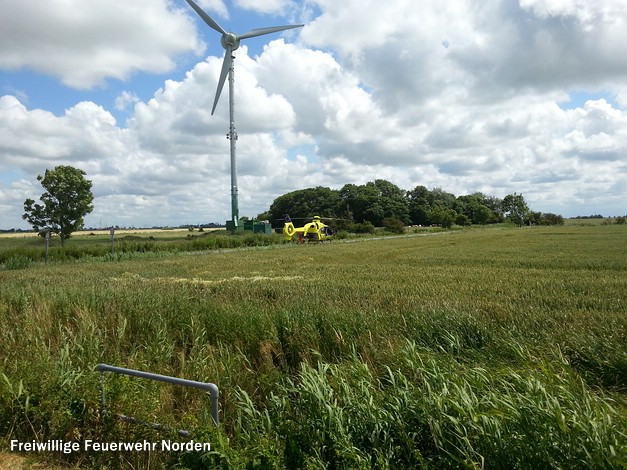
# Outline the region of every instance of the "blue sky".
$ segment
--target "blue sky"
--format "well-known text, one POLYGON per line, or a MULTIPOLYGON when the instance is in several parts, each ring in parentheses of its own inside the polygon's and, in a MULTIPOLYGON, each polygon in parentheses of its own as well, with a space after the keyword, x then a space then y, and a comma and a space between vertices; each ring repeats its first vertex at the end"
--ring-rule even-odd
MULTIPOLYGON (((479 191, 499 197, 522 192, 532 209, 570 216, 593 214, 615 215, 626 214, 627 146, 627 56, 622 52, 627 41, 627 8, 622 0, 518 0, 498 0, 480 5, 470 0, 424 0, 418 13, 412 0, 391 0, 385 4, 372 0, 264 0, 205 0, 197 2, 226 30, 242 33, 257 27, 304 23, 301 29, 245 40, 235 54, 240 215, 256 216, 284 192, 319 185, 335 188, 384 178, 409 191, 416 186, 439 187, 458 195, 479 191)), ((224 221, 230 217, 227 86, 214 116, 209 115, 223 56, 218 33, 206 26, 184 0, 76 0, 22 1, 0 0, 0 215, 0 229, 28 227, 21 218, 23 201, 42 194, 36 176, 57 165, 68 164, 84 169, 94 184, 95 210, 87 219, 87 225, 170 225, 224 221)))
POLYGON ((576 109, 585 106, 585 102, 592 101, 604 100, 609 103, 612 107, 617 108, 617 104, 615 100, 615 96, 611 93, 600 91, 594 92, 575 90, 568 91, 568 96, 566 100, 560 103, 560 106, 564 109, 576 109))

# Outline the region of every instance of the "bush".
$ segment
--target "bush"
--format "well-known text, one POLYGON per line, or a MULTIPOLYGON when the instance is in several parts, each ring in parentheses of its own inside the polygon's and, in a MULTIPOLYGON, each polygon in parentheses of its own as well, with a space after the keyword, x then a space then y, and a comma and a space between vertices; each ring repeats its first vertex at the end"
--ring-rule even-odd
POLYGON ((405 231, 405 227, 402 221, 393 217, 388 218, 383 218, 383 225, 388 232, 399 234, 403 234, 405 231))
POLYGON ((463 214, 458 214, 455 220, 455 224, 461 226, 468 226, 472 224, 472 222, 470 218, 463 214))
POLYGON ((555 214, 551 213, 543 213, 540 218, 539 223, 541 225, 557 225, 559 226, 564 225, 564 220, 562 216, 560 215, 555 214))
POLYGON ((372 234, 375 232, 375 228, 373 224, 368 221, 364 221, 366 222, 351 225, 349 231, 353 233, 360 234, 372 234))
POLYGON ((451 228, 457 217, 457 213, 453 209, 449 209, 437 206, 431 210, 429 215, 430 221, 434 224, 440 225, 445 228, 451 228))

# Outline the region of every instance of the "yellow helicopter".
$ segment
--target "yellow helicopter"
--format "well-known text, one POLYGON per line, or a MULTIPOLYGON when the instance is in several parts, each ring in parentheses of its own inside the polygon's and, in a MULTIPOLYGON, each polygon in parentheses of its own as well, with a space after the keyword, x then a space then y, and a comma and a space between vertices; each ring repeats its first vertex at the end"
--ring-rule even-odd
POLYGON ((282 232, 287 240, 294 240, 294 236, 299 243, 312 242, 330 241, 333 237, 335 230, 331 227, 323 223, 319 216, 314 216, 312 221, 301 227, 296 227, 287 213, 284 217, 284 224, 282 232))

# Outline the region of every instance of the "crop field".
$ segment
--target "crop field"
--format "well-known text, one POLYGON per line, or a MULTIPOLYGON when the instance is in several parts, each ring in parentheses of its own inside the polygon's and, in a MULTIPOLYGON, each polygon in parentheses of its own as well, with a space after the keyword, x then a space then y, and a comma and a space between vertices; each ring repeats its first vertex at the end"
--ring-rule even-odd
MULTIPOLYGON (((582 224, 558 227, 487 228, 305 245, 283 244, 209 251, 146 252, 131 256, 96 256, 52 262, 16 263, 0 271, 0 452, 8 452, 10 441, 135 442, 169 439, 186 442, 170 429, 187 429, 196 442, 211 442, 211 452, 51 452, 38 457, 56 464, 89 468, 264 468, 316 469, 387 468, 627 468, 627 226, 582 224), (218 384, 220 391, 220 426, 212 425, 209 399, 202 391, 94 371, 101 363, 218 384), (163 431, 115 419, 118 413, 167 427, 163 431), (107 401, 100 403, 103 386, 107 401)), ((9 249, 20 250, 14 240, 9 249)))

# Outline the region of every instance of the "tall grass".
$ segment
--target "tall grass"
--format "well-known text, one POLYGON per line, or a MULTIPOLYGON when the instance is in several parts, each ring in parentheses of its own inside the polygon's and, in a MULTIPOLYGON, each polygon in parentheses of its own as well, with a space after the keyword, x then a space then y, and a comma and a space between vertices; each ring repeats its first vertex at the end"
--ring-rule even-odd
MULTIPOLYGON (((274 455, 276 462, 289 468, 321 467, 352 468, 392 467, 397 468, 443 467, 538 468, 585 465, 589 468, 605 468, 624 464, 625 434, 615 426, 625 418, 609 402, 590 393, 582 382, 565 371, 548 366, 544 371, 521 372, 509 367, 491 371, 483 367, 467 367, 450 357, 408 342, 400 352, 404 362, 396 371, 387 366, 379 376, 357 358, 337 366, 321 362, 314 366, 303 364, 296 379, 288 379, 280 395, 272 395, 265 410, 257 409, 245 391, 240 391, 239 435, 248 443, 257 441, 273 443, 274 455)), ((268 445, 261 445, 258 452, 267 451, 268 445)))
MULTIPOLYGON (((273 468, 430 468, 453 467, 517 468, 620 468, 627 465, 627 400, 626 246, 624 226, 473 230, 426 236, 308 246, 279 245, 265 249, 135 256, 115 261, 95 258, 69 263, 36 264, 0 273, 0 440, 62 438, 112 440, 150 438, 155 431, 110 419, 117 412, 177 427, 186 427, 215 444, 212 454, 156 455, 134 454, 116 456, 116 466, 127 468, 167 468, 175 464, 273 468), (99 402, 101 377, 93 369, 99 362, 219 384, 223 425, 217 431, 210 425, 209 400, 200 392, 116 376, 104 376, 108 412, 103 415, 99 402)), ((68 457, 98 468, 108 456, 74 455, 68 457)))
POLYGON ((87 258, 102 258, 106 260, 126 260, 146 253, 161 254, 261 246, 286 243, 284 238, 279 234, 264 235, 247 232, 237 233, 233 235, 221 230, 199 234, 186 233, 187 235, 153 232, 142 235, 126 235, 118 236, 113 244, 108 236, 98 235, 83 235, 72 238, 63 248, 55 238, 50 242, 47 252, 43 238, 35 236, 9 237, 0 237, 0 270, 20 269, 38 261, 62 262, 87 258))

